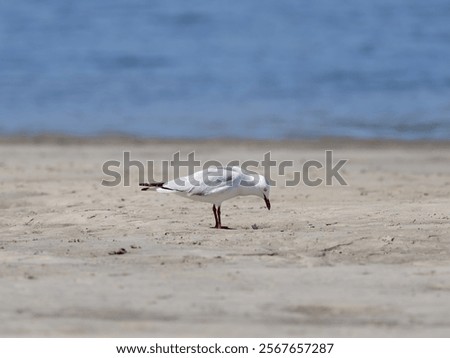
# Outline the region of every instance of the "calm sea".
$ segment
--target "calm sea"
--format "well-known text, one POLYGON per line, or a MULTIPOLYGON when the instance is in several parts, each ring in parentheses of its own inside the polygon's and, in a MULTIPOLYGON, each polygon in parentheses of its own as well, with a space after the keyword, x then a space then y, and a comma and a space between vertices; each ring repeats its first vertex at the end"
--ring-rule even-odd
POLYGON ((211 138, 215 137, 282 138, 305 138, 327 136, 347 136, 361 138, 450 139, 450 0, 241 0, 237 1, 201 0, 81 0, 73 1, 51 0, 0 0, 0 134, 53 132, 82 135, 92 135, 117 132, 149 137, 211 138))

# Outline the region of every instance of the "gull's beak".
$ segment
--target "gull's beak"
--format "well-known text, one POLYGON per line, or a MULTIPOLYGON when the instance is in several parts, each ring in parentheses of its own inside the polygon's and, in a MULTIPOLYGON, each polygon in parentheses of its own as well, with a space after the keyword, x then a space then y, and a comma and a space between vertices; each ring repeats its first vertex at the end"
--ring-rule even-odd
POLYGON ((270 210, 271 208, 271 204, 268 198, 264 195, 264 200, 266 204, 267 209, 270 210))

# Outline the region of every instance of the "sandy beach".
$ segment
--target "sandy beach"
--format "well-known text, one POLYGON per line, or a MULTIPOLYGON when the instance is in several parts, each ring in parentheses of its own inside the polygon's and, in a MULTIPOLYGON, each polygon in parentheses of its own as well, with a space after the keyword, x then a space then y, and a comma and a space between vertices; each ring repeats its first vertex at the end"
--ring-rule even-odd
MULTIPOLYGON (((0 138, 0 337, 395 337, 450 337, 450 143, 334 140, 302 141, 180 141, 136 140, 124 138, 80 139, 47 136, 36 138, 0 138), (132 159, 144 162, 170 160, 178 150, 184 159, 192 150, 200 161, 262 160, 265 153, 270 151, 274 160, 292 160, 296 164, 282 177, 274 167, 273 178, 278 181, 271 191, 272 211, 265 209, 264 202, 256 197, 239 197, 224 203, 222 209, 223 222, 234 230, 213 230, 214 218, 209 204, 190 201, 180 197, 140 191, 137 169, 130 169, 130 186, 102 187, 102 164, 109 160, 123 161, 123 151, 129 151, 132 159), (348 159, 341 172, 348 185, 286 186, 284 181, 307 160, 325 161, 325 150, 333 150, 333 160, 348 159)), ((323 169, 311 173, 321 178, 323 169)))

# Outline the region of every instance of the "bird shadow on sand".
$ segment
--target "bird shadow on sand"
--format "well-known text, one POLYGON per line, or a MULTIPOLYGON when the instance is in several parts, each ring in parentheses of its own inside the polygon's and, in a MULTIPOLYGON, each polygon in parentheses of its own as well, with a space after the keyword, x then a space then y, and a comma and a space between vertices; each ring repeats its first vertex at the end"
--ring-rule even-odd
POLYGON ((219 228, 210 226, 212 227, 209 228, 213 229, 222 230, 220 229, 229 230, 236 230, 236 228, 232 228, 227 226, 222 226, 219 228))

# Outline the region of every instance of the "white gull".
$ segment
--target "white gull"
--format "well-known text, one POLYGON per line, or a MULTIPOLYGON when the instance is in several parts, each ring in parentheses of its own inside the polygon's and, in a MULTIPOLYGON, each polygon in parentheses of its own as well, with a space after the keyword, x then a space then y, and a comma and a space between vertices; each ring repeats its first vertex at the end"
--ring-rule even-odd
POLYGON ((212 167, 196 172, 191 175, 172 180, 167 182, 149 183, 140 183, 139 186, 144 186, 143 191, 153 189, 160 193, 168 193, 177 194, 193 200, 211 203, 215 219, 215 229, 227 229, 228 227, 222 226, 221 219, 221 205, 223 201, 239 196, 254 195, 263 198, 268 209, 270 210, 271 206, 269 199, 270 186, 264 176, 243 170, 237 166, 231 167, 212 167))

